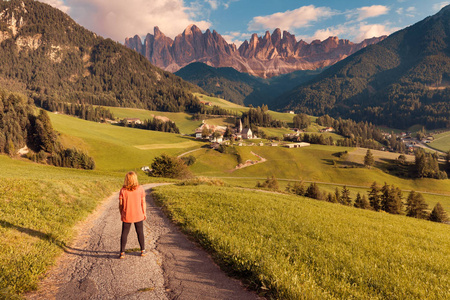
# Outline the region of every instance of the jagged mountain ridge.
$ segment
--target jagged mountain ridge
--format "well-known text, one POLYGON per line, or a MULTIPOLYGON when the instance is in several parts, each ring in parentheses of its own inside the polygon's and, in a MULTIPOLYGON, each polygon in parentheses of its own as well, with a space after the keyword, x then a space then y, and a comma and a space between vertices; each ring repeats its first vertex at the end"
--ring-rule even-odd
POLYGON ((331 37, 323 41, 315 40, 309 44, 302 40, 297 42, 295 36, 286 31, 276 30, 271 34, 267 31, 263 37, 253 34, 250 41, 244 41, 238 49, 234 44, 228 44, 224 38, 214 30, 212 33, 208 28, 204 33, 195 25, 190 25, 173 40, 162 33, 158 27, 154 27, 154 35, 148 33, 143 43, 138 35, 125 39, 125 46, 135 50, 145 56, 150 62, 167 71, 174 72, 193 62, 202 62, 214 67, 231 67, 241 72, 245 72, 258 77, 266 78, 288 73, 298 70, 312 70, 330 66, 365 47, 383 40, 385 36, 368 39, 356 44, 349 41, 331 37))

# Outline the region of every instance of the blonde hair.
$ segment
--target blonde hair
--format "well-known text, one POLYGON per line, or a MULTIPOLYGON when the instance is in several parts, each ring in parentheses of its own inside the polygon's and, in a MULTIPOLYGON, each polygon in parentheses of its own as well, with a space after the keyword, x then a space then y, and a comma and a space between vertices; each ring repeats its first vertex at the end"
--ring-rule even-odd
POLYGON ((132 191, 136 189, 139 185, 137 175, 135 172, 131 171, 126 174, 123 187, 124 188, 130 191, 132 191))

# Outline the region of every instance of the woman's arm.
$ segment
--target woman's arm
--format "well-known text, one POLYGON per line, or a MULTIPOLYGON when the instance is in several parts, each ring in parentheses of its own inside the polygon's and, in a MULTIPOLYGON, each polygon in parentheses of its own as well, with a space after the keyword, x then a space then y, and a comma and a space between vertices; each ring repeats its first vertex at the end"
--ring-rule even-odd
POLYGON ((145 192, 143 188, 142 189, 141 202, 143 214, 144 214, 144 221, 147 218, 146 213, 146 207, 145 192))

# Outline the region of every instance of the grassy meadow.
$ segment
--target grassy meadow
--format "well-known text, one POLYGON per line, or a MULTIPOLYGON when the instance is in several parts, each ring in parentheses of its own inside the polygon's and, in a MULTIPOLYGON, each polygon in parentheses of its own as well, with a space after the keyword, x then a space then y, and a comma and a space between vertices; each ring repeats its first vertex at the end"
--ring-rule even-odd
MULTIPOLYGON (((273 175, 279 179, 281 191, 293 180, 317 181, 321 189, 330 192, 344 184, 349 186, 353 200, 357 192, 365 192, 374 180, 381 185, 386 182, 404 189, 430 193, 423 196, 431 207, 438 201, 450 212, 450 180, 419 179, 415 180, 398 178, 383 171, 386 160, 394 159, 399 155, 373 150, 376 161, 375 169, 360 168, 366 151, 362 149, 315 145, 298 149, 252 146, 235 147, 242 160, 259 161, 252 151, 268 161, 237 170, 237 154, 223 154, 205 147, 205 143, 188 136, 129 128, 87 121, 65 115, 48 113, 52 123, 65 147, 77 147, 89 153, 95 160, 96 170, 89 171, 52 167, 0 155, 0 294, 0 298, 10 298, 37 287, 38 281, 75 235, 74 225, 86 218, 107 196, 119 189, 126 171, 137 170, 141 183, 164 180, 146 177, 139 168, 149 166, 155 157, 163 153, 178 155, 191 150, 196 162, 190 168, 196 176, 221 177, 232 188, 182 187, 167 187, 158 189, 157 194, 174 219, 201 241, 206 248, 217 254, 224 263, 252 283, 277 298, 370 298, 422 298, 422 287, 436 284, 430 290, 430 299, 450 297, 441 287, 448 284, 448 279, 437 266, 449 267, 442 255, 448 255, 448 226, 396 216, 359 210, 309 199, 282 194, 277 195, 241 190, 235 187, 254 188, 257 181, 273 175), (347 161, 341 161, 336 153, 349 151, 347 161), (396 252, 391 261, 387 251, 396 252), (445 241, 441 244, 436 242, 437 238, 445 241)), ((191 134, 199 124, 184 113, 151 112, 137 109, 110 108, 117 118, 134 117, 145 119, 158 115, 166 117, 175 122, 183 133, 191 134)), ((248 109, 223 100, 207 98, 203 100, 219 103, 236 111, 248 109)), ((207 119, 210 124, 221 125, 231 123, 228 118, 207 119)), ((292 123, 292 114, 273 113, 275 117, 292 123)), ((280 129, 267 129, 267 135, 281 135, 287 131, 280 129)), ((313 124, 309 132, 318 132, 319 127, 313 124)))
POLYGON ((428 145, 431 147, 435 149, 440 150, 444 152, 446 152, 450 151, 450 131, 449 131, 434 135, 434 140, 428 145))
POLYGON ((15 160, 2 155, 0 161, 1 168, 0 177, 0 298, 12 298, 16 295, 36 288, 38 281, 53 263, 56 257, 62 253, 65 245, 69 243, 75 234, 74 225, 89 215, 103 199, 120 188, 123 178, 102 172, 67 169, 31 163, 27 161, 15 160))
POLYGON ((75 137, 75 141, 82 141, 89 153, 95 160, 96 168, 100 170, 124 172, 130 170, 137 170, 144 166, 149 166, 154 158, 163 152, 172 155, 178 155, 186 151, 201 147, 205 143, 197 141, 193 138, 170 133, 121 127, 109 124, 90 122, 66 115, 56 114, 49 114, 54 128, 64 136, 75 137))
POLYGON ((166 186, 157 188, 154 194, 172 219, 186 232, 195 238, 202 246, 210 251, 222 267, 244 280, 246 284, 274 299, 450 299, 450 232, 447 225, 410 218, 363 210, 295 196, 241 190, 231 187, 201 186, 166 186))

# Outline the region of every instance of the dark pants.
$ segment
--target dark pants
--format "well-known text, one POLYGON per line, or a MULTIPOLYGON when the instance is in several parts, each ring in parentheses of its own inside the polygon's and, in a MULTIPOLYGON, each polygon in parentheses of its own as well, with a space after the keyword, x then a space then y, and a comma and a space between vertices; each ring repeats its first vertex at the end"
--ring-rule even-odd
MULTIPOLYGON (((121 246, 121 248, 120 252, 125 252, 126 242, 127 244, 127 239, 131 226, 133 223, 128 223, 122 222, 121 246)), ((143 221, 139 221, 141 222, 134 223, 135 227, 135 228, 137 235, 141 250, 145 250, 145 244, 143 226, 143 221)))

